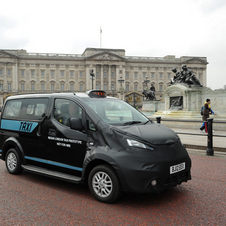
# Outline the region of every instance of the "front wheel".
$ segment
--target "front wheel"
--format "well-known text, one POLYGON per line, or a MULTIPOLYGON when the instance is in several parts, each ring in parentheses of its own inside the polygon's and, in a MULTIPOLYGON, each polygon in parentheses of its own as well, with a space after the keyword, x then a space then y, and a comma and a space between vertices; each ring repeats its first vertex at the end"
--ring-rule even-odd
POLYGON ((121 193, 121 189, 119 181, 115 173, 111 167, 107 165, 99 165, 92 169, 92 170, 89 175, 88 182, 90 192, 92 193, 97 200, 106 203, 111 203, 115 201, 120 197, 121 193))
POLYGON ((19 174, 22 170, 21 166, 21 162, 20 157, 17 151, 13 148, 12 148, 10 149, 9 149, 6 155, 6 157, 5 161, 6 167, 9 173, 14 174, 19 174))

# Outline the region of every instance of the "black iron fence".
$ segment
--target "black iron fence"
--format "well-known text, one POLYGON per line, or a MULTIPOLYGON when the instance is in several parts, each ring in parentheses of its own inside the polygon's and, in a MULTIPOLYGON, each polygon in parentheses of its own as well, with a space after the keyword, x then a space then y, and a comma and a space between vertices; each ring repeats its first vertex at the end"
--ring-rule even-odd
MULTIPOLYGON (((208 131, 207 135, 206 134, 194 133, 177 132, 177 134, 192 135, 199 136, 207 136, 207 143, 206 155, 211 156, 215 155, 214 154, 213 143, 213 137, 225 137, 226 139, 226 135, 219 135, 213 134, 213 130, 212 129, 213 127, 213 118, 209 118, 207 122, 208 124, 208 131)), ((196 122, 198 121, 186 120, 181 120, 165 119, 161 119, 161 117, 156 117, 156 119, 157 123, 161 123, 161 121, 166 121, 183 122, 196 122)), ((221 122, 217 121, 215 123, 225 123, 226 125, 226 122, 222 121, 221 122)), ((200 122, 202 122, 201 120, 200 122)))

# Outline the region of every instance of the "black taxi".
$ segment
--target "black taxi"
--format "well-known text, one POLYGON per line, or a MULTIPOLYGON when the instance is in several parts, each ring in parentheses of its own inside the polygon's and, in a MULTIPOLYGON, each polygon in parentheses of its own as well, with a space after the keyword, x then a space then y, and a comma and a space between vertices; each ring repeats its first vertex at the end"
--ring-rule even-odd
POLYGON ((107 96, 103 90, 92 90, 85 93, 63 93, 16 95, 7 98, 2 109, 0 125, 0 158, 5 161, 8 172, 12 174, 19 174, 23 170, 76 183, 87 183, 91 192, 96 199, 102 202, 111 203, 117 200, 123 192, 130 193, 159 193, 168 188, 178 185, 191 179, 191 159, 177 134, 166 126, 153 122, 140 112, 122 100, 107 96))

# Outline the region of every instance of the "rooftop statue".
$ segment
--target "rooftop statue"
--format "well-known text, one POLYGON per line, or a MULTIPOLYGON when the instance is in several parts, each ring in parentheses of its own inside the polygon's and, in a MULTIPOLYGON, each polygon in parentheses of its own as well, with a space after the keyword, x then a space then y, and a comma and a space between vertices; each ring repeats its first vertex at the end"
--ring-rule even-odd
POLYGON ((201 86, 202 88, 202 85, 198 79, 196 77, 193 71, 187 68, 187 67, 184 63, 182 66, 182 70, 180 71, 178 71, 176 67, 172 68, 172 70, 175 74, 176 75, 172 78, 171 79, 171 83, 172 85, 180 83, 191 86, 191 85, 196 86, 201 86))

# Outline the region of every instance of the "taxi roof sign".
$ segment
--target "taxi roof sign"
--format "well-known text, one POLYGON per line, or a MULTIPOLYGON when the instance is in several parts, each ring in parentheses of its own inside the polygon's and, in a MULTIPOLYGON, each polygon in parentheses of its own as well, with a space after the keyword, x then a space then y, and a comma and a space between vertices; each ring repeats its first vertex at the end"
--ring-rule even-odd
POLYGON ((105 91, 101 90, 93 90, 85 92, 89 95, 88 96, 92 98, 93 97, 99 98, 103 98, 107 97, 107 95, 105 91))

